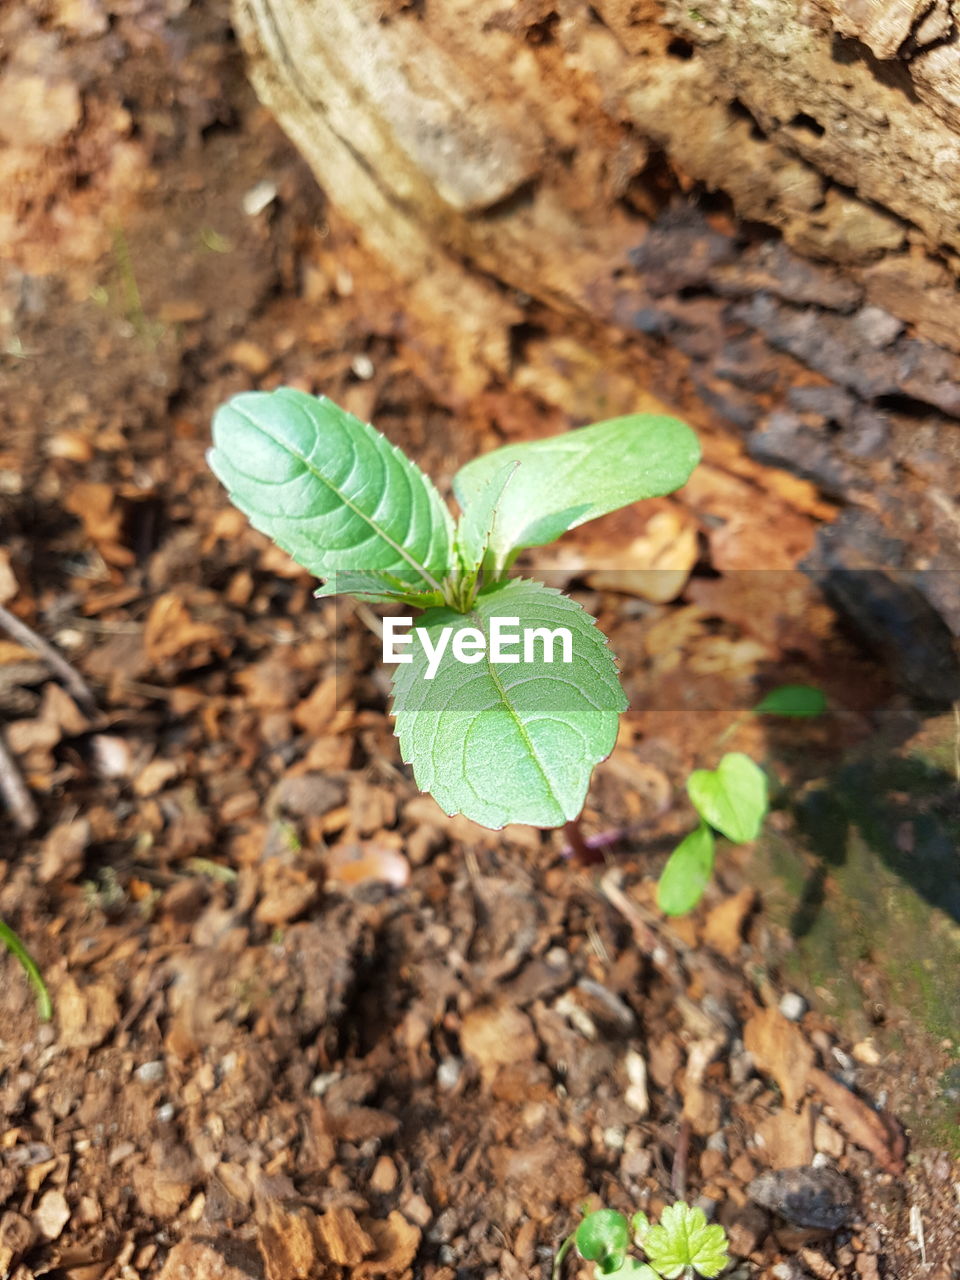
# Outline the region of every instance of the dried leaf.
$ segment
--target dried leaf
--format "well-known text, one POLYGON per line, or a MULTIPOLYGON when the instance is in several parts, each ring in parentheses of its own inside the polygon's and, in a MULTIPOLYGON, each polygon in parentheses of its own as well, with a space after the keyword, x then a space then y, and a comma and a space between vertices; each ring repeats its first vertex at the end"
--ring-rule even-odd
POLYGON ((756 1013, 749 1019, 744 1028, 744 1043, 759 1071, 772 1076, 782 1092, 785 1106, 793 1111, 805 1094, 815 1058, 814 1050, 800 1029, 783 1016, 777 1009, 767 1008, 756 1013))

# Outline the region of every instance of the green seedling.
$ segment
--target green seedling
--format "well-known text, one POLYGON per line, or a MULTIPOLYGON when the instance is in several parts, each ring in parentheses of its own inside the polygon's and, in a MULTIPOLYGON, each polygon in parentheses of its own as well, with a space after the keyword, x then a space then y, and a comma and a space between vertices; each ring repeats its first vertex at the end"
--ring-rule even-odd
POLYGON ((708 1278, 716 1277, 729 1263, 727 1236, 722 1226, 708 1223, 702 1209, 680 1202, 664 1208, 659 1224, 651 1224, 645 1214, 637 1212, 628 1223, 624 1215, 616 1211, 603 1208, 587 1214, 557 1252, 551 1280, 559 1280, 566 1255, 573 1246, 584 1261, 594 1262, 595 1275, 637 1280, 691 1280, 696 1274, 708 1278), (646 1255, 645 1262, 630 1254, 631 1243, 646 1255))
MULTIPOLYGON (((721 760, 716 770, 696 770, 687 781, 687 792, 702 822, 674 849, 663 870, 657 888, 657 904, 668 916, 685 914, 697 905, 711 877, 715 855, 715 831, 737 844, 757 838, 769 806, 767 776, 755 762, 742 753, 728 753, 721 760)), ((826 699, 820 690, 806 685, 786 685, 773 690, 731 726, 731 731, 746 715, 770 715, 796 719, 816 717, 826 710, 826 699)))
POLYGON ((456 523, 430 479, 384 436, 329 401, 286 388, 237 395, 215 414, 210 465, 241 512, 322 583, 316 595, 349 594, 362 601, 407 606, 423 611, 416 620, 384 619, 384 658, 395 662, 392 708, 401 750, 422 790, 429 791, 448 814, 460 813, 492 829, 516 822, 551 828, 578 818, 593 769, 614 747, 619 716, 626 706, 613 655, 594 621, 573 599, 536 581, 507 576, 521 549, 544 545, 585 522, 636 501, 672 492, 684 484, 701 456, 694 432, 675 418, 651 415, 621 417, 539 441, 510 445, 468 462, 453 479, 460 515, 456 523))
POLYGON ((4 922, 0 920, 0 941, 6 948, 20 963, 35 993, 38 1015, 41 1021, 48 1021, 52 1018, 53 1010, 50 996, 38 966, 21 940, 14 930, 4 922))
POLYGON ((768 791, 766 774, 754 761, 742 753, 728 753, 721 760, 716 770, 695 770, 687 781, 688 795, 702 821, 674 850, 663 870, 657 887, 657 904, 668 915, 686 914, 699 902, 712 873, 715 854, 715 830, 735 843, 747 842, 757 837, 768 808, 768 791))

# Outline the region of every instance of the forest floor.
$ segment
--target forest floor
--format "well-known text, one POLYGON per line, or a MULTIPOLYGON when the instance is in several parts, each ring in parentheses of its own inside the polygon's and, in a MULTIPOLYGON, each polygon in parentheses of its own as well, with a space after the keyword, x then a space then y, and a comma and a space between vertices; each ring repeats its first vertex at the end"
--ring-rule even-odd
MULTIPOLYGON (((311 581, 231 508, 204 461, 213 409, 235 391, 286 384, 329 395, 409 451, 447 493, 456 467, 492 444, 556 431, 631 392, 576 340, 537 314, 511 380, 459 405, 405 319, 403 300, 328 207, 314 180, 249 90, 223 7, 156 0, 59 0, 4 12, 1 131, 7 143, 0 320, 4 382, 0 447, 0 601, 69 663, 72 681, 14 635, 0 638, 0 700, 9 752, 33 799, 4 818, 0 911, 41 965, 55 1014, 43 1024, 16 960, 0 955, 0 1276, 111 1278, 542 1277, 586 1198, 654 1214, 677 1196, 701 1203, 729 1230, 736 1276, 950 1280, 960 1275, 957 1162, 917 1121, 956 1060, 953 1040, 918 1027, 868 950, 858 957, 859 1022, 832 1016, 826 985, 796 995, 792 930, 757 887, 756 851, 727 849, 701 909, 669 923, 654 910, 655 876, 693 818, 682 785, 691 768, 715 763, 722 744, 761 759, 796 798, 854 753, 898 749, 926 726, 794 566, 831 510, 810 486, 752 463, 690 403, 668 356, 649 381, 703 429, 705 462, 681 494, 602 521, 540 564, 597 614, 620 660, 630 705, 615 752, 597 771, 585 814, 586 830, 627 829, 599 868, 572 865, 557 834, 517 826, 496 834, 443 814, 402 765, 387 709, 388 688, 369 617, 349 602, 313 601, 311 581), (832 710, 815 723, 776 723, 740 714, 773 686, 800 680, 823 688, 832 710), (636 570, 676 573, 667 601, 636 570)), ((796 814, 782 802, 769 819, 770 838, 798 845, 796 814)), ((825 889, 812 858, 805 905, 815 910, 825 889)))

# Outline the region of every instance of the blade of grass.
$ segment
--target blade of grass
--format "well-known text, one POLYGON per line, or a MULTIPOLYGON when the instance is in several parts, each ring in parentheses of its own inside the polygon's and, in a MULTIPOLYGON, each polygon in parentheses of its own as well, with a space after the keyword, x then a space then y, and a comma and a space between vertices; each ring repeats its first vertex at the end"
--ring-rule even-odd
POLYGON ((44 1022, 51 1021, 53 1014, 52 1001, 39 969, 36 963, 16 933, 4 922, 0 919, 0 940, 14 957, 20 962, 35 993, 39 1019, 44 1022))

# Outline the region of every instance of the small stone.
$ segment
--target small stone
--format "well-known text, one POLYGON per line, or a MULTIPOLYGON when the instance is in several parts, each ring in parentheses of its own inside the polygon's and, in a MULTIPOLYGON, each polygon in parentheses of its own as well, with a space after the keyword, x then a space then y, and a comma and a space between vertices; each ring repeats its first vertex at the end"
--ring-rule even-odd
POLYGON ((782 996, 778 1006, 781 1014, 791 1022, 798 1022, 803 1016, 807 1008, 807 1003, 802 996, 794 992, 787 992, 782 996))
POLYGON ((373 378, 375 371, 374 363, 368 355, 362 353, 355 355, 351 363, 351 370, 357 378, 363 381, 368 381, 373 378))
POLYGON ((625 1057, 626 1074, 630 1083, 624 1095, 624 1102, 642 1118, 649 1113, 650 1101, 647 1080, 647 1068, 645 1058, 635 1050, 630 1050, 625 1057))
POLYGON ((309 1088, 310 1093, 315 1097, 322 1097, 334 1083, 340 1079, 339 1073, 329 1072, 317 1074, 311 1082, 309 1088))
POLYGON ((233 343, 228 349, 226 354, 229 361, 255 376, 259 376, 266 372, 272 362, 270 354, 263 348, 257 344, 247 339, 240 339, 233 343))
POLYGON ((371 1174, 368 1186, 369 1190, 379 1194, 388 1194, 394 1190, 399 1179, 399 1175, 396 1164, 389 1156, 383 1155, 377 1161, 371 1174))
POLYGON ((881 1056, 875 1044, 870 1037, 854 1045, 851 1051, 852 1057, 861 1064, 869 1066, 878 1066, 881 1061, 881 1056))
POLYGON ((156 1111, 156 1118, 159 1124, 166 1124, 171 1122, 175 1115, 175 1107, 170 1103, 165 1103, 158 1107, 156 1111))
POLYGON ((276 199, 278 191, 276 183, 268 179, 264 179, 258 182, 243 195, 242 202, 243 212, 250 217, 255 217, 266 209, 276 199))
POLYGON ((448 1056, 442 1060, 437 1069, 436 1077, 438 1086, 446 1090, 453 1090, 459 1082, 463 1069, 463 1060, 453 1056, 448 1056))
POLYGON ((530 1017, 508 1004, 493 1004, 474 1008, 464 1017, 460 1033, 461 1044, 465 1054, 477 1062, 485 1079, 490 1080, 501 1067, 533 1059, 538 1052, 539 1044, 530 1017))
POLYGON ((433 1212, 426 1200, 420 1194, 414 1194, 405 1200, 401 1208, 404 1217, 421 1228, 425 1228, 433 1220, 433 1212))
POLYGON ((763 1173, 753 1180, 747 1188, 747 1194, 753 1202, 779 1215, 793 1225, 834 1231, 845 1225, 853 1215, 853 1190, 846 1178, 837 1171, 828 1167, 818 1167, 815 1162, 812 1166, 763 1173))
POLYGON ((52 1241, 59 1237, 70 1218, 70 1209, 65 1197, 61 1191, 49 1190, 42 1196, 32 1215, 34 1224, 41 1235, 52 1241))
POLYGON ((736 1257, 747 1258, 756 1251, 768 1230, 768 1216, 756 1205, 746 1204, 727 1227, 730 1252, 736 1257))
POLYGON ((138 1067, 133 1074, 139 1082, 146 1084, 156 1084, 163 1080, 165 1073, 165 1063, 161 1060, 151 1060, 138 1067))
POLYGON ((815 1152, 836 1160, 844 1154, 845 1142, 842 1135, 822 1117, 818 1117, 814 1130, 814 1144, 815 1152))

